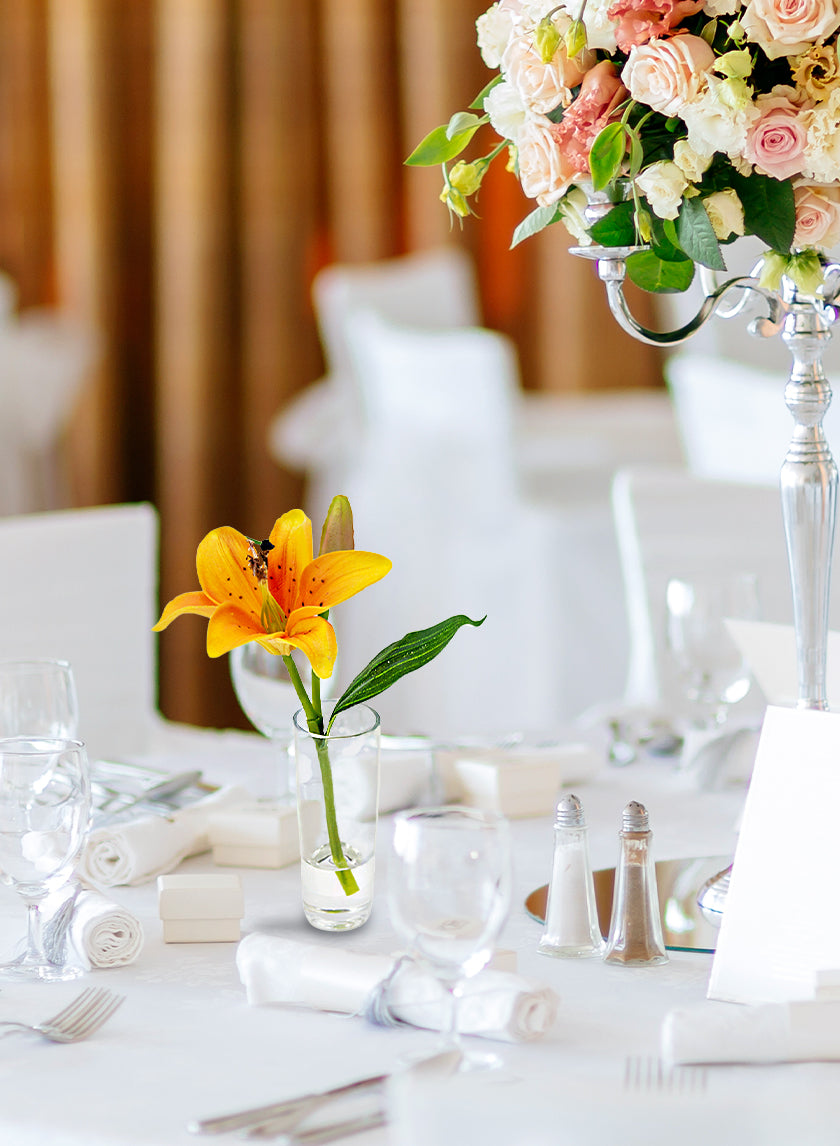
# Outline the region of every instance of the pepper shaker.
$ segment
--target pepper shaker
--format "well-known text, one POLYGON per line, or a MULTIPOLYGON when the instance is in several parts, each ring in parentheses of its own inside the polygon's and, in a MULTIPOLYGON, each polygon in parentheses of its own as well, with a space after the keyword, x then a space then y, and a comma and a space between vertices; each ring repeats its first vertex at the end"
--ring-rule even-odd
POLYGON ((651 847, 652 834, 647 809, 637 801, 631 801, 624 809, 620 834, 620 857, 616 872, 610 929, 604 958, 606 962, 627 965, 648 965, 665 963, 669 960, 664 945, 655 870, 651 847))
POLYGON ((537 949, 539 953, 561 957, 587 957, 602 954, 604 945, 598 921, 593 878, 589 857, 588 830, 580 801, 576 796, 570 794, 562 797, 556 808, 552 870, 547 902, 545 928, 537 949))

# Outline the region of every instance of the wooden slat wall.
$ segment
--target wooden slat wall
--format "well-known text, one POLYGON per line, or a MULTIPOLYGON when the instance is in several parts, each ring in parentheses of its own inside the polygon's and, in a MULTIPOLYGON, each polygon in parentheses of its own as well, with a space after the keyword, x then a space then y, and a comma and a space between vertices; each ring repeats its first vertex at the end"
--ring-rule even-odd
MULTIPOLYGON (((487 179, 479 204, 480 217, 453 229, 439 199, 440 172, 406 169, 402 160, 428 130, 468 104, 490 77, 475 46, 474 22, 488 0, 19 0, 0 0, 0 267, 13 273, 25 304, 58 304, 100 331, 102 356, 72 426, 76 504, 150 498, 162 517, 162 597, 195 587, 194 548, 206 530, 225 521, 258 535, 301 496, 301 475, 282 472, 267 452, 267 426, 285 400, 320 375, 323 364, 309 295, 312 276, 326 261, 367 261, 446 243, 461 243, 474 255, 480 278, 486 323, 515 337, 525 386, 567 390, 661 383, 657 356, 621 333, 610 319, 592 267, 566 254, 567 237, 558 229, 509 252, 514 225, 533 207, 501 165, 487 179)), ((205 658, 203 623, 186 619, 161 636, 162 708, 171 717, 212 724, 241 721, 224 665, 205 658)))

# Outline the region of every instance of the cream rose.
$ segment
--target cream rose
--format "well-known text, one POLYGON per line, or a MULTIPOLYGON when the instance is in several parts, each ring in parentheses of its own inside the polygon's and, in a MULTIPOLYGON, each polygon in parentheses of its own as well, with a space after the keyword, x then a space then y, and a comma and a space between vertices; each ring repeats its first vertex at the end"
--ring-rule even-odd
POLYGON ((514 23, 514 13, 497 2, 476 20, 477 41, 480 52, 485 63, 490 68, 495 69, 500 66, 502 56, 512 34, 514 23))
POLYGON ((488 115, 493 129, 503 138, 516 141, 527 116, 527 111, 516 89, 510 83, 503 81, 493 87, 484 100, 484 110, 488 115))
POLYGON ((840 27, 840 7, 837 0, 749 0, 740 20, 741 25, 749 40, 757 44, 770 59, 803 53, 813 46, 814 42, 824 40, 840 27))
POLYGON ((538 114, 547 114, 559 106, 568 106, 572 98, 571 89, 579 84, 594 59, 589 52, 584 52, 573 60, 568 60, 562 43, 549 63, 545 65, 534 47, 532 31, 515 31, 502 57, 501 68, 505 77, 517 91, 523 103, 529 110, 538 114))
POLYGON ((836 185, 825 185, 801 183, 794 187, 795 219, 794 245, 801 247, 819 247, 827 250, 840 243, 840 188, 836 185))
POLYGON ((699 152, 693 148, 687 139, 682 139, 675 142, 674 147, 674 161, 688 181, 696 182, 700 179, 711 163, 712 153, 699 152))
POLYGON ((543 116, 530 116, 521 129, 517 145, 520 183, 526 196, 537 200, 539 205, 546 206, 557 201, 565 194, 577 172, 570 170, 552 133, 552 122, 543 116))
POLYGON ((688 183, 679 167, 675 163, 668 161, 660 161, 652 164, 636 177, 635 184, 645 197, 654 213, 661 219, 676 219, 684 192, 688 188, 688 183))
POLYGON ((716 236, 720 240, 725 240, 733 236, 740 236, 744 234, 744 212, 740 199, 733 189, 715 192, 703 198, 702 202, 707 212, 716 236))
POLYGON ((622 81, 629 90, 632 98, 667 116, 681 115, 683 108, 698 96, 715 61, 715 53, 703 38, 689 34, 679 34, 668 39, 657 40, 632 48, 621 75, 622 81))

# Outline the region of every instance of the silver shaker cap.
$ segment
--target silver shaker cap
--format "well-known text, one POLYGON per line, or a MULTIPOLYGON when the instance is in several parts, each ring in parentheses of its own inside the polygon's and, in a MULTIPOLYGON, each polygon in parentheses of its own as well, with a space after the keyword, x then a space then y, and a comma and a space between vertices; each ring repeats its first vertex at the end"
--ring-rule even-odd
POLYGON ((649 816, 645 807, 640 803, 636 801, 630 801, 623 810, 622 823, 622 830, 636 832, 649 830, 649 816))
POLYGON ((561 797, 556 808, 555 825, 561 827, 576 828, 585 826, 585 818, 579 798, 571 793, 561 797))

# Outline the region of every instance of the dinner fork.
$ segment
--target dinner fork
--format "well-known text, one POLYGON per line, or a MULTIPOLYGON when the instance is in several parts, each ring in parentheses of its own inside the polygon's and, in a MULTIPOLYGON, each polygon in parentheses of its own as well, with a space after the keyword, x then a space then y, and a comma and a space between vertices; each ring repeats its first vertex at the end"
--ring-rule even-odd
POLYGON ((704 1068, 693 1066, 668 1066, 661 1059, 653 1057, 629 1056, 625 1061, 623 1084, 625 1090, 681 1094, 700 1093, 706 1090, 707 1083, 707 1074, 704 1068))
POLYGON ((57 1014, 41 1023, 31 1024, 8 1020, 0 1021, 0 1026, 12 1028, 3 1033, 34 1032, 53 1042, 68 1043, 80 1041, 88 1037, 101 1027, 114 1013, 126 998, 105 988, 87 988, 57 1014))

